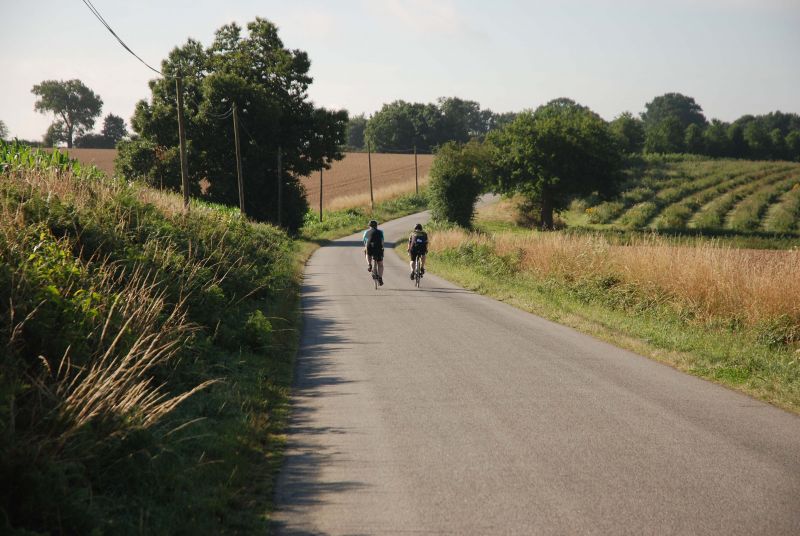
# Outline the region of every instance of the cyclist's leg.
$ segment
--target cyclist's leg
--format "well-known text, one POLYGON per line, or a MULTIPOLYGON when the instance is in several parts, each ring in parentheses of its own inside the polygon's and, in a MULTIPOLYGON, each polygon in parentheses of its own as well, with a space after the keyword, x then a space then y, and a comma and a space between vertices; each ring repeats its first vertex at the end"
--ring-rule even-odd
POLYGON ((365 256, 368 266, 368 271, 372 271, 372 259, 369 253, 368 248, 365 248, 364 251, 365 256))
POLYGON ((415 266, 415 261, 417 257, 413 249, 409 252, 410 256, 410 270, 412 277, 413 277, 415 266))
POLYGON ((382 278, 384 265, 383 261, 384 257, 384 251, 375 251, 375 257, 374 255, 375 264, 379 278, 382 278))
POLYGON ((420 255, 420 259, 421 269, 424 274, 425 267, 425 264, 427 253, 424 253, 420 255))

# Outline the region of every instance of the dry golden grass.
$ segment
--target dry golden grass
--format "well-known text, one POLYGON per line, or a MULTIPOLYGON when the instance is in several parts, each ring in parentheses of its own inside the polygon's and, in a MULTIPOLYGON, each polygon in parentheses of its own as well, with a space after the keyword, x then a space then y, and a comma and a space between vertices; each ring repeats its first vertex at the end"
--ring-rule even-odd
MULTIPOLYGON (((344 159, 333 163, 331 169, 323 171, 323 206, 330 210, 369 205, 369 170, 367 153, 346 153, 344 159)), ((373 189, 376 202, 405 193, 414 192, 415 167, 413 154, 372 153, 371 157, 373 180, 373 189)), ((309 203, 312 208, 319 207, 319 172, 301 178, 301 183, 305 186, 309 203)), ((420 186, 426 181, 434 155, 421 154, 417 156, 420 186)))
POLYGON ((677 245, 655 235, 637 240, 631 245, 614 245, 600 235, 568 235, 560 233, 498 233, 490 235, 469 234, 458 229, 436 233, 431 239, 431 252, 439 252, 470 242, 490 247, 500 255, 516 255, 522 270, 544 277, 553 277, 567 281, 596 280, 614 281, 618 284, 635 286, 637 291, 658 302, 668 302, 691 311, 700 319, 731 318, 753 325, 781 318, 788 319, 793 325, 800 326, 800 249, 786 251, 734 249, 711 241, 693 246, 677 245))
MULTIPOLYGON (((114 162, 117 153, 117 149, 96 149, 74 148, 72 149, 60 149, 58 150, 68 152, 70 157, 78 160, 81 164, 90 165, 94 165, 103 171, 109 176, 113 176, 114 170, 114 162)), ((50 152, 53 150, 45 147, 45 151, 50 152)))

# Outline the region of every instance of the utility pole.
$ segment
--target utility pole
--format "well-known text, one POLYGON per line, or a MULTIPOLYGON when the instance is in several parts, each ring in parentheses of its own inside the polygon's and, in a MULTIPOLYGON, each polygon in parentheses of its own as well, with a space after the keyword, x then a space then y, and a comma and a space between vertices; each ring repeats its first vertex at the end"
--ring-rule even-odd
POLYGON ((189 194, 188 171, 188 162, 186 152, 186 145, 184 119, 183 90, 183 82, 180 72, 176 78, 176 86, 178 113, 179 141, 180 153, 182 185, 184 204, 184 210, 189 211, 189 194))
POLYGON ((417 195, 419 194, 418 173, 417 152, 416 146, 414 146, 414 150, 415 172, 415 191, 417 195))
POLYGON ((368 156, 369 178, 370 193, 371 205, 371 210, 374 211, 373 181, 371 162, 371 145, 368 141, 368 156))
POLYGON ((320 170, 320 182, 319 205, 319 221, 322 222, 323 220, 323 167, 320 170))
POLYGON ((278 226, 281 226, 282 220, 282 197, 283 193, 282 162, 282 147, 278 146, 277 161, 278 183, 278 197, 277 216, 277 220, 278 226))
POLYGON ((232 103, 235 146, 238 190, 239 198, 240 212, 244 217, 245 215, 242 169, 240 143, 237 106, 235 102, 232 103))

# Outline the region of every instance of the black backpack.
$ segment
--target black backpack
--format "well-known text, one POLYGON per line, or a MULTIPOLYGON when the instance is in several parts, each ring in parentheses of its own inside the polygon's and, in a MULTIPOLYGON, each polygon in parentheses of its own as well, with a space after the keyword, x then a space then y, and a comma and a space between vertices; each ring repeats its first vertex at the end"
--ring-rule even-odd
POLYGON ((423 231, 414 231, 413 234, 412 244, 412 248, 419 250, 427 250, 428 238, 427 233, 423 231))
POLYGON ((367 249, 379 249, 382 247, 381 240, 381 233, 375 228, 371 228, 367 230, 367 249))

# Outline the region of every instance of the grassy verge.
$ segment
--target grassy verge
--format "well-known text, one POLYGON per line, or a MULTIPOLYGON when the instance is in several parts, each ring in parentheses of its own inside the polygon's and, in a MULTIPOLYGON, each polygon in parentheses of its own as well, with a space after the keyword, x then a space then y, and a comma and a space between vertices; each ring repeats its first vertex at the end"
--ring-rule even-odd
POLYGON ((301 247, 277 228, 245 221, 234 210, 197 203, 184 215, 180 198, 112 179, 64 159, 5 145, 0 156, 0 477, 0 532, 15 534, 201 534, 266 532, 274 476, 279 466, 299 324, 297 257, 301 247))
MULTIPOLYGON (((674 268, 663 265, 663 259, 678 255, 679 248, 668 243, 641 244, 637 247, 612 246, 602 239, 550 234, 497 233, 490 236, 444 231, 432 234, 428 266, 434 272, 458 284, 674 366, 684 371, 728 386, 800 414, 800 325, 796 303, 797 286, 790 282, 771 284, 766 277, 763 290, 755 279, 747 276, 737 279, 737 272, 722 274, 698 262, 696 291, 705 295, 688 295, 694 285, 674 268), (730 274, 736 285, 718 281, 719 294, 713 287, 713 279, 720 279, 730 274), (546 240, 546 247, 529 243, 546 240), (620 264, 613 263, 616 254, 621 256, 620 264)), ((716 262, 738 254, 736 250, 682 247, 683 253, 716 262)), ((764 252, 774 269, 792 271, 797 252, 764 252)), ((753 263, 759 262, 759 252, 741 252, 753 256, 753 263)))
POLYGON ((382 222, 419 212, 427 209, 427 197, 424 190, 419 195, 413 194, 405 194, 377 203, 374 211, 361 207, 354 207, 333 211, 323 212, 323 221, 319 222, 319 213, 309 212, 306 216, 305 222, 300 235, 301 239, 320 244, 326 241, 351 234, 366 228, 369 220, 374 219, 382 222))

